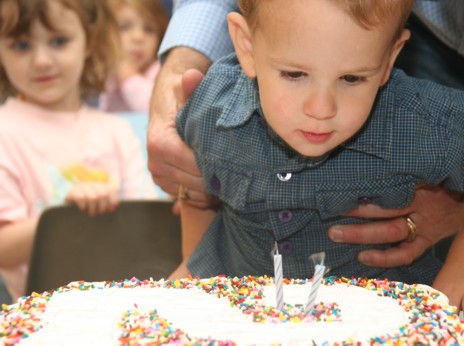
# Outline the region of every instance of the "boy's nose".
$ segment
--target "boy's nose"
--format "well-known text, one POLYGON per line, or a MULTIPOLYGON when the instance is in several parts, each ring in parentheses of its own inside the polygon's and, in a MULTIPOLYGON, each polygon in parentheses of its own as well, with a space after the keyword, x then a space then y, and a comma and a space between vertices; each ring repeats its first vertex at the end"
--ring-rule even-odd
POLYGON ((308 116, 321 120, 330 118, 336 115, 336 104, 334 95, 330 92, 332 91, 321 88, 312 88, 308 94, 305 101, 304 106, 304 113, 308 116))

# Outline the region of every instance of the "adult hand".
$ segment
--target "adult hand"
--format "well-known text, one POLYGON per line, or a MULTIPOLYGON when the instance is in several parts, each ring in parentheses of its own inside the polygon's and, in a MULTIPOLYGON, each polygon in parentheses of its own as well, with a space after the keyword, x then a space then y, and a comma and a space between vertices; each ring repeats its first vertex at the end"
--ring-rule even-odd
POLYGON ((205 56, 191 49, 184 47, 179 47, 171 50, 160 71, 155 84, 150 111, 150 120, 147 137, 148 167, 156 184, 169 194, 176 196, 181 183, 186 188, 191 203, 199 207, 208 207, 212 202, 212 197, 205 192, 202 178, 194 157, 193 150, 182 141, 177 133, 175 121, 176 113, 201 80, 211 63, 205 56), (193 68, 197 70, 184 73, 193 68))
POLYGON ((419 187, 411 205, 401 209, 383 209, 373 205, 363 206, 346 215, 356 217, 377 218, 382 220, 365 224, 335 226, 329 229, 329 236, 333 241, 341 243, 368 244, 399 243, 399 245, 385 250, 367 250, 360 253, 358 257, 359 261, 367 265, 382 267, 393 267, 410 264, 422 254, 428 248, 440 240, 452 235, 464 228, 464 205, 463 196, 449 191, 441 187, 419 187), (410 217, 415 223, 417 227, 417 235, 415 239, 409 242, 405 240, 408 235, 408 228, 405 217, 410 217))

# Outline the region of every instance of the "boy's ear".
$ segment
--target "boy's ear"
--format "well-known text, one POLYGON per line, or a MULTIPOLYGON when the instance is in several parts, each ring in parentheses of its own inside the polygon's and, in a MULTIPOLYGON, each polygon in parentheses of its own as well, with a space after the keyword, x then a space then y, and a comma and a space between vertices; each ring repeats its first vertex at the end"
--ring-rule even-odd
POLYGON ((389 78, 395 62, 404 45, 411 35, 410 31, 408 29, 404 29, 397 40, 396 41, 390 51, 390 54, 388 58, 387 67, 381 81, 381 85, 383 85, 387 82, 389 78))
POLYGON ((241 14, 234 12, 227 15, 229 33, 231 38, 239 61, 241 66, 245 73, 248 77, 252 78, 256 77, 256 71, 254 58, 253 53, 253 47, 252 42, 251 33, 245 19, 241 14))

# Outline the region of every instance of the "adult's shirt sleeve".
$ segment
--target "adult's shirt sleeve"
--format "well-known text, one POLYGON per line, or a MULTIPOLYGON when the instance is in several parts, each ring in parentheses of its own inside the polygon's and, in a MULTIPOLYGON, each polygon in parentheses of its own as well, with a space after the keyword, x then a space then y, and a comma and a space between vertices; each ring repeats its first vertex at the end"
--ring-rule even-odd
POLYGON ((229 12, 238 11, 236 0, 181 0, 175 2, 173 15, 170 20, 169 25, 164 37, 158 53, 161 60, 169 50, 175 47, 182 46, 188 47, 197 50, 213 62, 221 57, 233 52, 233 46, 229 36, 226 16, 229 12))
POLYGON ((459 54, 464 56, 464 0, 416 0, 413 7, 413 11, 419 18, 434 34, 440 40, 451 48, 457 51, 459 54))

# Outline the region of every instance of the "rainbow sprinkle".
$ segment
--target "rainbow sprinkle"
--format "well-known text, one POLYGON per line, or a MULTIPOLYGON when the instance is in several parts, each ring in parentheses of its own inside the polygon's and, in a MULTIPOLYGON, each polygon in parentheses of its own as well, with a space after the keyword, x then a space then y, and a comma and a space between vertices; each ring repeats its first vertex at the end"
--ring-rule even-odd
POLYGON ((222 346, 231 346, 236 345, 230 341, 219 341, 208 338, 193 338, 179 329, 174 329, 171 323, 160 317, 156 310, 146 311, 141 311, 136 304, 134 308, 129 310, 123 315, 122 319, 119 323, 119 327, 122 332, 119 340, 121 346, 152 345, 161 345, 165 344, 174 345, 199 345, 222 346))
POLYGON ((21 340, 38 331, 42 328, 41 318, 47 307, 47 303, 51 298, 53 294, 46 292, 41 295, 36 293, 24 298, 21 302, 10 306, 3 304, 0 313, 0 345, 13 345, 18 344, 21 340))

